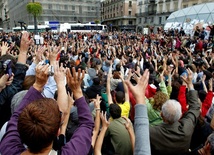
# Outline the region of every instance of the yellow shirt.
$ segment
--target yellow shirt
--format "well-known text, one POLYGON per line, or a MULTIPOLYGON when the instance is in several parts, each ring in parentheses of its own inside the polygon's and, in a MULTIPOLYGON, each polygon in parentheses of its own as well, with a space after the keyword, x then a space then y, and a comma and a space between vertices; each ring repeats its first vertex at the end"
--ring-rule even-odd
POLYGON ((129 117, 130 107, 130 103, 129 102, 125 102, 122 104, 117 104, 120 106, 121 110, 121 118, 122 116, 129 117))

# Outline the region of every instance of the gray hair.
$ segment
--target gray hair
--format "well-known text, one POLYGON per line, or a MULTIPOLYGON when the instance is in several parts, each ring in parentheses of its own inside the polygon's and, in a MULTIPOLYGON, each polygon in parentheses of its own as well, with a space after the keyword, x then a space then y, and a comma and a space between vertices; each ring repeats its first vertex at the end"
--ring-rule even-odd
POLYGON ((179 102, 175 100, 168 100, 163 104, 162 109, 162 114, 164 118, 168 123, 173 124, 173 123, 178 121, 181 118, 182 114, 181 110, 181 106, 179 102))
POLYGON ((209 135, 207 139, 208 143, 209 141, 210 147, 210 151, 211 155, 213 155, 214 153, 214 133, 213 133, 209 135))

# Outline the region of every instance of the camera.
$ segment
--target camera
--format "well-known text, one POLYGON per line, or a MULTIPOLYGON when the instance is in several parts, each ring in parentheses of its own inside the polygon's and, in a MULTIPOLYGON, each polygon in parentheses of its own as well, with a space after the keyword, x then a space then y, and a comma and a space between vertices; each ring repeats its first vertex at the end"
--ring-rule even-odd
POLYGON ((49 76, 53 76, 54 74, 54 68, 51 64, 51 67, 50 65, 48 69, 50 70, 48 72, 49 76))
MULTIPOLYGON (((49 76, 53 76, 54 74, 54 68, 51 64, 48 68, 48 74, 49 76)), ((39 62, 39 65, 43 65, 47 64, 43 61, 39 62)))
POLYGON ((4 73, 9 75, 10 78, 12 75, 12 67, 11 69, 12 61, 9 59, 7 60, 3 63, 3 67, 4 73))

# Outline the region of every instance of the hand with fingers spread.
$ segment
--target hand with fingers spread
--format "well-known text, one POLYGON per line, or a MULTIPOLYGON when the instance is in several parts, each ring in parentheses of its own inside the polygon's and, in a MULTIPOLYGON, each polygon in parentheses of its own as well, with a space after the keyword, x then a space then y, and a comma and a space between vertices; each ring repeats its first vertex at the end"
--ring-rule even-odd
POLYGON ((5 55, 7 52, 9 48, 8 43, 6 42, 2 42, 1 51, 1 55, 5 55))
POLYGON ((100 110, 101 96, 100 96, 97 94, 96 98, 92 99, 92 100, 94 104, 95 109, 98 110, 99 109, 100 110))
POLYGON ((111 123, 107 120, 106 111, 104 114, 102 110, 100 117, 102 121, 102 128, 103 128, 107 129, 110 124, 111 123))
POLYGON ((73 67, 72 70, 72 76, 70 70, 71 69, 67 69, 66 76, 67 82, 69 87, 72 91, 75 99, 78 99, 82 97, 83 95, 81 87, 81 86, 85 73, 83 69, 81 73, 81 69, 80 68, 76 74, 75 67, 73 67))
POLYGON ((188 68, 187 71, 187 77, 183 76, 181 76, 182 80, 186 83, 189 89, 194 89, 193 83, 192 82, 193 78, 193 74, 191 70, 188 68))
POLYGON ((147 68, 144 72, 143 76, 139 77, 135 79, 137 83, 135 86, 132 85, 130 81, 127 80, 125 81, 127 85, 130 89, 134 96, 136 100, 136 103, 144 104, 146 103, 145 100, 145 92, 148 84, 149 76, 149 72, 147 68))
POLYGON ((40 45, 36 51, 35 49, 35 56, 36 54, 35 61, 34 61, 37 65, 41 60, 42 62, 42 57, 45 50, 45 47, 41 46, 40 45))
POLYGON ((34 88, 41 92, 42 92, 44 86, 47 82, 49 75, 48 77, 48 73, 49 69, 48 70, 49 65, 48 64, 46 65, 42 65, 38 64, 36 68, 36 79, 34 84, 33 85, 34 88))
MULTIPOLYGON (((49 50, 49 60, 51 65, 53 65, 53 64, 56 60, 61 48, 61 46, 56 47, 58 46, 55 46, 55 48, 54 46, 52 50, 49 50)), ((49 47, 49 49, 50 49, 50 48, 49 47)))
POLYGON ((61 85, 65 86, 66 71, 66 70, 63 66, 63 64, 61 64, 60 68, 59 66, 59 62, 57 61, 53 64, 54 70, 54 78, 57 84, 57 85, 61 85))
POLYGON ((17 62, 19 63, 26 64, 27 56, 28 49, 30 44, 31 44, 32 40, 29 40, 29 33, 25 31, 25 32, 22 33, 22 35, 20 45, 20 50, 17 62))

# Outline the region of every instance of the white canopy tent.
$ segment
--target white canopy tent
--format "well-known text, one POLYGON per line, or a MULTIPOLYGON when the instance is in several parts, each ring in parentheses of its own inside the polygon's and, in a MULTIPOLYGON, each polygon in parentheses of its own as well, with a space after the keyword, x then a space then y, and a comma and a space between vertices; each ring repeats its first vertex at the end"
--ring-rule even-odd
POLYGON ((168 18, 164 27, 164 31, 165 29, 167 31, 169 28, 180 29, 182 26, 187 33, 192 33, 195 25, 199 23, 205 27, 205 29, 207 25, 214 24, 214 2, 210 2, 212 3, 205 3, 197 5, 196 5, 173 12, 168 18))

